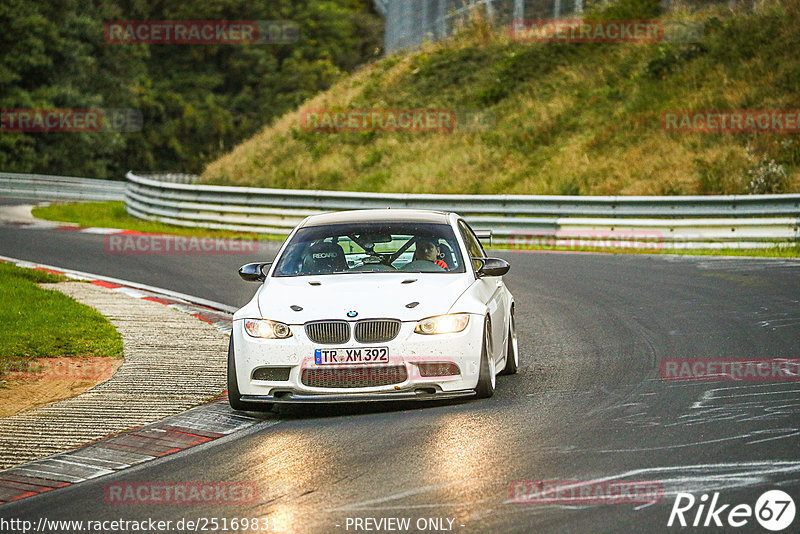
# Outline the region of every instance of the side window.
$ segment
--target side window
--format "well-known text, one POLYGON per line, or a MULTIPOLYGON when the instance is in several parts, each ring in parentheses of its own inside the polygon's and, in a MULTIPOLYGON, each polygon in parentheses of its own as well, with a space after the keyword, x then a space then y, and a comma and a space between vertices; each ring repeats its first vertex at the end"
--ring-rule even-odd
MULTIPOLYGON (((461 220, 458 223, 459 229, 466 245, 469 256, 482 258, 486 257, 485 253, 479 241, 467 224, 461 220)), ((481 263, 477 261, 472 261, 473 269, 477 271, 481 267, 481 263)))

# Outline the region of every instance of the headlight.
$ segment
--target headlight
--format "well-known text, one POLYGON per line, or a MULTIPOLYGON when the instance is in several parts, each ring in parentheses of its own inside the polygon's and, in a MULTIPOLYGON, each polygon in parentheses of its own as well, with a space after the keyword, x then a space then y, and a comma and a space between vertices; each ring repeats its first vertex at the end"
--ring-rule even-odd
POLYGON ((283 323, 262 319, 245 319, 244 324, 246 332, 252 337, 274 339, 283 339, 291 337, 292 333, 290 327, 283 323))
POLYGON ((433 334, 443 334, 460 332, 464 330, 468 324, 469 320, 469 314, 450 314, 432 317, 423 320, 418 323, 415 329, 416 333, 428 335, 433 334))

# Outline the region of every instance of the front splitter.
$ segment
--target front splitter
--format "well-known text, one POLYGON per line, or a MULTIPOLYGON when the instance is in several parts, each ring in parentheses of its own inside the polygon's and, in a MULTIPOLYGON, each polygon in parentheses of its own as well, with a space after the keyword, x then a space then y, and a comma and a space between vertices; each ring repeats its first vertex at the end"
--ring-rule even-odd
POLYGON ((434 393, 411 391, 405 391, 378 393, 351 393, 315 394, 284 392, 278 395, 243 395, 239 398, 242 402, 255 403, 341 403, 364 402, 413 401, 427 401, 468 397, 475 396, 476 392, 471 390, 445 391, 438 391, 434 393))

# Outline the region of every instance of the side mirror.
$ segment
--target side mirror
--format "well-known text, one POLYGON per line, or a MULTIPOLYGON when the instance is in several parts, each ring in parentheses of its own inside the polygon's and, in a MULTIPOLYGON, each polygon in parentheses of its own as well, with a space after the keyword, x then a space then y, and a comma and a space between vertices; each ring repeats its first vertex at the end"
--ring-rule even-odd
POLYGON ((482 263, 481 267, 477 271, 478 276, 503 276, 510 270, 510 264, 504 260, 499 258, 471 258, 482 263))
POLYGON ((267 278, 263 268, 271 266, 271 262, 257 262, 255 263, 249 263, 240 267, 238 272, 240 277, 244 280, 250 282, 262 282, 267 278))

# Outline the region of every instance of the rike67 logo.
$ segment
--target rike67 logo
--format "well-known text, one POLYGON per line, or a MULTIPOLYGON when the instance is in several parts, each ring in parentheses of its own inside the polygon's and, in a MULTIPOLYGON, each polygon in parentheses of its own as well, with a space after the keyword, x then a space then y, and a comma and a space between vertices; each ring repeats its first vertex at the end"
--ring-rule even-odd
POLYGON ((753 517, 764 528, 770 531, 781 531, 792 525, 796 511, 795 504, 791 496, 780 490, 770 490, 760 495, 753 508, 748 504, 723 504, 719 502, 720 492, 715 492, 709 501, 709 494, 703 494, 698 500, 690 493, 678 493, 668 520, 667 526, 718 527, 738 528, 748 526, 748 531, 752 531, 753 517))

